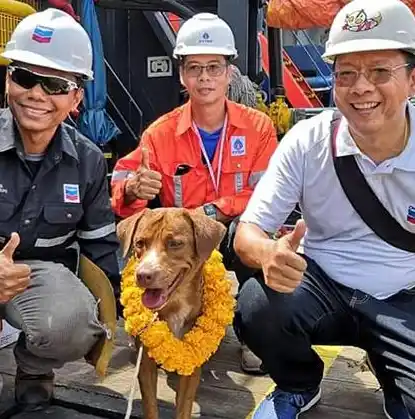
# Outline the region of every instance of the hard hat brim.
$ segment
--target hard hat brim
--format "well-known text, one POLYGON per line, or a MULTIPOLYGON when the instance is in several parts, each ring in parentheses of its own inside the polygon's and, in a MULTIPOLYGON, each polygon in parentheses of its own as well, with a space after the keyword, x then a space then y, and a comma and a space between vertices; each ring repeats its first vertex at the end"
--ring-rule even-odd
POLYGON ((196 55, 217 55, 228 56, 236 59, 238 55, 236 51, 231 54, 228 48, 224 48, 204 46, 203 47, 197 46, 187 46, 181 51, 176 49, 173 53, 174 58, 177 58, 181 56, 196 55))
POLYGON ((81 73, 78 68, 72 68, 67 65, 62 65, 58 62, 44 57, 44 56, 31 52, 23 50, 11 50, 13 51, 4 52, 0 55, 7 60, 16 61, 28 64, 52 69, 69 73, 77 74, 81 75, 84 79, 89 81, 93 80, 93 71, 87 71, 81 73))
POLYGON ((388 50, 404 50, 409 52, 415 54, 415 44, 412 48, 408 48, 408 44, 396 41, 381 39, 357 39, 353 40, 347 41, 338 44, 332 47, 328 47, 326 51, 322 56, 325 61, 329 63, 333 63, 335 58, 340 55, 361 52, 377 51, 388 50))

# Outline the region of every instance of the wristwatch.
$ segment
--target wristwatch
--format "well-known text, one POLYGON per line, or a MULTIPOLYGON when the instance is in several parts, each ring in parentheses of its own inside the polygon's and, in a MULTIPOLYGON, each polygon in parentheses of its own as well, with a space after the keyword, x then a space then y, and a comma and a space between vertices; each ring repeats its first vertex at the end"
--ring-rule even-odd
POLYGON ((217 210, 215 205, 211 204, 204 204, 203 207, 205 214, 209 217, 215 220, 217 219, 217 210))

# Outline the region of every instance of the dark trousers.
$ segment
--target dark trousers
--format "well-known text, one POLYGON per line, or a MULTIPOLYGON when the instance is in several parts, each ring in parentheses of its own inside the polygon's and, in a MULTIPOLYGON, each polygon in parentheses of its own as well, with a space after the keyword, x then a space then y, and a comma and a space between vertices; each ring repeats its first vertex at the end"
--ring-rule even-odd
POLYGON ((244 265, 236 254, 233 245, 237 226, 239 222, 239 216, 231 221, 227 227, 227 231, 225 236, 221 243, 219 250, 223 256, 223 262, 227 270, 235 272, 238 282, 240 289, 243 284, 249 279, 257 275, 260 271, 250 268, 244 265))
POLYGON ((385 300, 378 300, 362 292, 345 287, 331 280, 314 261, 307 259, 308 267, 301 285, 291 294, 278 293, 267 287, 261 279, 251 278, 244 283, 239 293, 237 310, 234 325, 237 334, 263 362, 266 369, 281 389, 294 392, 314 389, 319 386, 323 375, 323 363, 311 345, 340 345, 355 346, 366 350, 382 386, 385 394, 402 399, 411 417, 415 418, 415 289, 401 292, 385 300))

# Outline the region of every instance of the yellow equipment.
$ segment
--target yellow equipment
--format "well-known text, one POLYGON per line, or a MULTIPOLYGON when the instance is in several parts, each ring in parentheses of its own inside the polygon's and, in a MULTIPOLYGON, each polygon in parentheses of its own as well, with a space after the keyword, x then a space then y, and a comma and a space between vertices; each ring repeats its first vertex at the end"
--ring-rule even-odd
POLYGON ((283 136, 291 128, 292 124, 292 113, 293 109, 289 108, 284 96, 276 96, 275 100, 268 107, 266 104, 262 95, 258 92, 257 99, 257 109, 267 114, 271 118, 279 136, 283 136))
POLYGON ((109 280, 103 271, 86 257, 81 255, 79 271, 79 277, 84 283, 94 296, 98 302, 99 311, 98 316, 99 321, 106 330, 106 332, 85 358, 89 364, 94 365, 97 375, 102 378, 105 376, 108 365, 111 358, 115 343, 115 338, 117 321, 116 304, 112 286, 109 280))
MULTIPOLYGON (((35 8, 28 4, 23 2, 12 0, 0 0, 0 54, 4 49, 6 44, 15 28, 20 21, 27 16, 36 12, 35 8)), ((8 65, 8 61, 0 56, 0 65, 4 66, 8 65)))

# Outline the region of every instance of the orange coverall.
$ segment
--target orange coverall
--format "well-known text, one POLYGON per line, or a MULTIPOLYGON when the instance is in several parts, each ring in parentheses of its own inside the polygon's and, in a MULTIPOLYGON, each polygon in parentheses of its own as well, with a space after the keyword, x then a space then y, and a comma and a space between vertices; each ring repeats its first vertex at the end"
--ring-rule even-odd
MULTIPOLYGON (((135 172, 141 163, 141 147, 146 147, 149 152, 150 168, 162 174, 162 188, 159 196, 162 207, 183 207, 191 209, 211 202, 224 214, 233 218, 243 212, 255 186, 267 167, 270 158, 277 146, 276 133, 270 118, 262 112, 228 100, 226 104, 228 120, 223 153, 223 159, 218 194, 216 192, 207 167, 203 163, 199 138, 193 129, 190 101, 161 117, 149 126, 143 134, 139 147, 118 161, 112 174, 112 207, 115 213, 123 218, 138 212, 146 207, 148 201, 138 199, 128 205, 125 204, 125 183, 135 172), (175 175, 179 165, 186 165, 190 168, 187 173, 180 176, 175 175), (239 138, 239 148, 234 147, 239 138)), ((213 170, 216 176, 218 165, 218 143, 212 163, 213 170)))

